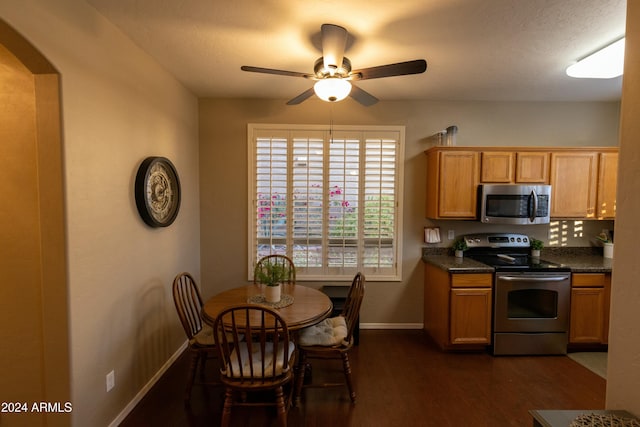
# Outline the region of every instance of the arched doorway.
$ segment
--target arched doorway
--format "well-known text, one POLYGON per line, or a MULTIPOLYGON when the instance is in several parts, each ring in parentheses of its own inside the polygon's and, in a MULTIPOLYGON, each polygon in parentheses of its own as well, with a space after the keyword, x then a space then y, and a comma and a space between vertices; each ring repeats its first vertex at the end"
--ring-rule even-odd
POLYGON ((2 347, 0 354, 0 388, 5 402, 27 402, 27 414, 0 413, 0 425, 40 425, 57 426, 70 425, 70 388, 67 271, 65 238, 59 76, 53 66, 31 45, 5 22, 0 20, 0 270, 0 340, 2 347), (33 404, 50 404, 42 411, 34 411, 33 404))

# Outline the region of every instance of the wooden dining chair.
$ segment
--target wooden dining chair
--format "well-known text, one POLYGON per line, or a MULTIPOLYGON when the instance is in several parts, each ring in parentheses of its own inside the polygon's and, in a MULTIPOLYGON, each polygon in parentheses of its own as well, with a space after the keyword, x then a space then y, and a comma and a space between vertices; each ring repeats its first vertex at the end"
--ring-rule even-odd
POLYGON ((353 333, 359 316, 360 307, 364 296, 365 284, 365 276, 361 273, 357 273, 353 280, 341 314, 336 317, 326 319, 318 324, 301 330, 299 334, 298 343, 299 363, 294 398, 294 402, 299 402, 303 387, 331 387, 347 385, 351 401, 355 403, 356 395, 352 380, 351 367, 349 359, 349 353, 354 343, 353 333), (345 382, 335 383, 315 383, 304 384, 305 375, 308 371, 307 364, 309 359, 337 359, 342 360, 345 382))
POLYGON ((213 335, 213 329, 208 325, 202 321, 200 313, 203 305, 202 299, 194 278, 188 272, 184 272, 177 275, 173 282, 173 297, 178 316, 186 334, 188 341, 188 348, 192 355, 191 360, 184 400, 187 405, 190 403, 191 392, 195 381, 198 365, 200 365, 202 383, 204 383, 204 373, 206 361, 208 359, 217 357, 217 351, 213 335))
POLYGON ((285 278, 284 283, 292 285, 296 283, 296 271, 294 263, 288 256, 279 254, 272 254, 264 257, 259 260, 254 270, 254 284, 257 284, 259 275, 258 272, 264 269, 267 263, 283 265, 285 272, 285 278))
POLYGON ((215 341, 218 348, 221 365, 220 379, 226 389, 221 423, 223 427, 230 426, 232 406, 275 406, 279 426, 286 427, 288 410, 291 402, 291 391, 285 397, 284 390, 285 384, 292 382, 295 353, 295 346, 290 338, 287 324, 277 312, 265 306, 246 304, 227 307, 216 317, 213 328, 215 341), (264 399, 266 391, 273 391, 276 399, 269 401, 264 399))

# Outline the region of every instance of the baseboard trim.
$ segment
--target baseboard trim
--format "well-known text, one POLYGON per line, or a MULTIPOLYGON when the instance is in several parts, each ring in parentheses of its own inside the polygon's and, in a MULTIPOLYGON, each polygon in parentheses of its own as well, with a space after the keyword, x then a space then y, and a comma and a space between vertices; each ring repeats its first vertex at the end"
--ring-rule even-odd
POLYGON ((423 323, 360 323, 360 329, 388 329, 386 330, 395 329, 423 329, 423 323))
POLYGON ((186 340, 181 346, 165 363, 148 382, 136 395, 131 401, 109 425, 109 427, 117 427, 135 407, 162 376, 184 351, 187 347, 188 343, 186 340))

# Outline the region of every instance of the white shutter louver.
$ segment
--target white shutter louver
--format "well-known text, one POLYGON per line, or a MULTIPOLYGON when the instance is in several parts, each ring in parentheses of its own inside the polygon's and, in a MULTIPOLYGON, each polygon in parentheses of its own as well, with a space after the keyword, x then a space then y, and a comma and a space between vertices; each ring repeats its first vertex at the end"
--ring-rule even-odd
POLYGON ((251 279, 252 267, 259 258, 274 253, 285 254, 292 258, 296 266, 298 280, 351 280, 356 272, 361 271, 371 280, 400 280, 401 230, 402 151, 404 127, 373 127, 369 129, 356 129, 352 127, 336 127, 332 132, 313 126, 249 125, 249 159, 252 164, 249 180, 251 205, 250 222, 256 227, 250 232, 249 241, 250 258, 249 275, 251 279))

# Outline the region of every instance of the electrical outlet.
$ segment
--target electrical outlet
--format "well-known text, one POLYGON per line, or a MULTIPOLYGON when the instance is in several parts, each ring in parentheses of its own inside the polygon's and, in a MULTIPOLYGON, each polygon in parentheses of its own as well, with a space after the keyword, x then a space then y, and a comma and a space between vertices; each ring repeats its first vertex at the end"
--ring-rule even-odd
POLYGON ((106 391, 109 392, 115 385, 115 373, 113 369, 112 371, 107 374, 106 377, 106 391))
POLYGON ((455 231, 453 230, 448 230, 448 240, 454 240, 455 238, 455 231))

